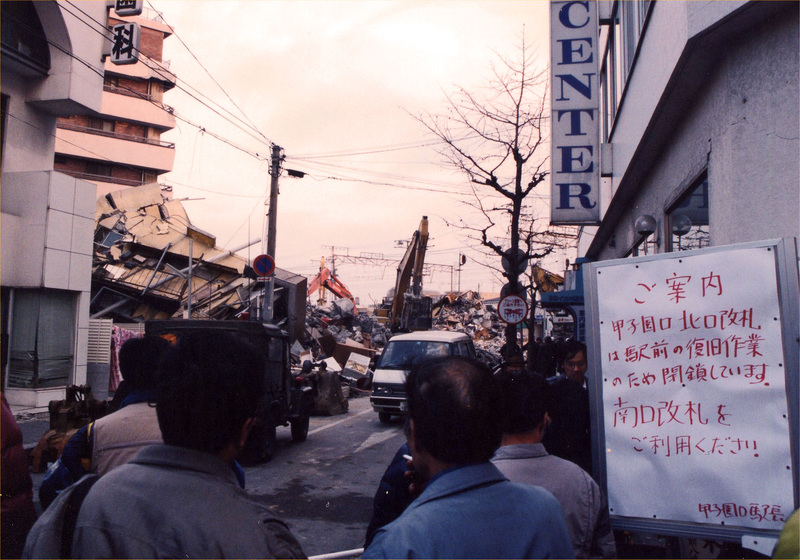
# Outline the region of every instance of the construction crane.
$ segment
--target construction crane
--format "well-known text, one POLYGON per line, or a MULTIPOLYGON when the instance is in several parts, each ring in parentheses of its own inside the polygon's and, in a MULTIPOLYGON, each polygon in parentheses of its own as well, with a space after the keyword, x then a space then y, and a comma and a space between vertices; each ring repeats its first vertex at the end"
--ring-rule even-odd
POLYGON ((318 273, 309 283, 307 294, 309 297, 318 289, 320 293, 317 302, 320 306, 325 305, 326 301, 326 295, 325 290, 328 290, 338 297, 350 299, 354 307, 354 313, 358 314, 355 298, 349 290, 338 278, 332 271, 325 266, 325 261, 323 256, 320 265, 320 269, 318 273))
POLYGON ((432 299, 422 295, 422 282, 424 261, 428 240, 428 218, 424 215, 418 228, 413 234, 404 256, 398 265, 396 281, 393 296, 385 299, 383 304, 375 314, 385 317, 390 327, 393 332, 407 332, 430 329, 432 322, 432 299))

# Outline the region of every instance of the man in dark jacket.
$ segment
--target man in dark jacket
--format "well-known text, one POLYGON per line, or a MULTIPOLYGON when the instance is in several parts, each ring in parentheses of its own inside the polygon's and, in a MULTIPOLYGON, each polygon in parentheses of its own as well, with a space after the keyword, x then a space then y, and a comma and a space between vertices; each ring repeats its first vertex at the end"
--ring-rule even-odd
MULTIPOLYGON (((305 553, 288 528, 263 501, 259 501, 242 489, 231 467, 255 423, 266 391, 263 364, 257 350, 232 334, 223 332, 197 332, 182 335, 165 357, 158 374, 157 417, 164 443, 146 446, 131 460, 99 478, 85 497, 77 517, 70 557, 79 558, 304 558, 305 553)), ((45 513, 31 531, 26 544, 26 558, 45 557, 38 546, 47 544, 58 527, 45 513)), ((74 489, 77 484, 61 494, 48 509, 56 512, 74 489)))
POLYGON ((572 339, 565 343, 561 364, 565 373, 550 380, 552 391, 552 405, 550 410, 551 424, 545 432, 543 444, 551 454, 573 462, 592 475, 589 396, 586 376, 587 366, 587 353, 585 343, 572 339))

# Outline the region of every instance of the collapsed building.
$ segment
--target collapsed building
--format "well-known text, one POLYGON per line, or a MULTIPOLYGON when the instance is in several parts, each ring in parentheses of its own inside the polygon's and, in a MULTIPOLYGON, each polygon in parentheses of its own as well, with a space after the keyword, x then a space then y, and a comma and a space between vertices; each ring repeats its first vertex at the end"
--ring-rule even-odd
MULTIPOLYGON (((114 192, 97 199, 90 310, 91 318, 111 318, 116 322, 139 323, 152 319, 186 318, 227 320, 244 318, 249 314, 257 317, 262 306, 263 287, 244 258, 234 254, 243 246, 230 251, 217 247, 215 236, 192 225, 181 202, 164 196, 159 185, 153 184, 114 192)), ((277 268, 275 275, 274 316, 280 327, 287 331, 296 340, 304 330, 306 278, 277 268)))

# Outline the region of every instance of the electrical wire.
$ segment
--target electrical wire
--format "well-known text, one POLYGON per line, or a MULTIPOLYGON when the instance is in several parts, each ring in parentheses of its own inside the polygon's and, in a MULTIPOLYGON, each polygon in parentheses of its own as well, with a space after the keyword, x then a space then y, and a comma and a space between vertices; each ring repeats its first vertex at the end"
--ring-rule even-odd
MULTIPOLYGON (((257 129, 253 128, 260 137, 256 136, 244 129, 236 122, 232 121, 218 110, 199 98, 198 95, 202 96, 237 120, 239 123, 243 123, 252 128, 250 124, 246 123, 210 98, 201 93, 195 88, 176 76, 160 63, 136 49, 137 53, 143 55, 138 59, 143 65, 154 72, 166 81, 174 82, 177 88, 231 124, 260 142, 264 139, 268 147, 272 146, 272 142, 257 129), (198 92, 197 96, 180 85, 184 84, 198 92)), ((159 104, 132 90, 128 90, 149 101, 159 108, 193 126, 236 148, 251 154, 260 155, 256 152, 242 148, 231 141, 223 138, 219 135, 210 132, 204 127, 188 120, 173 111, 169 111, 159 104)), ((83 14, 101 29, 95 28, 62 5, 62 9, 69 13, 107 40, 113 42, 107 35, 107 27, 77 6, 69 0, 63 0, 68 4, 83 14)), ((92 68, 97 74, 103 74, 92 68)))
POLYGON ((262 137, 270 146, 274 143, 263 134, 253 122, 248 118, 246 114, 208 70, 178 34, 172 26, 167 22, 162 13, 155 8, 149 0, 148 0, 148 4, 161 18, 173 34, 180 42, 189 53, 200 66, 225 95, 232 104, 236 107, 253 130, 259 133, 262 137))

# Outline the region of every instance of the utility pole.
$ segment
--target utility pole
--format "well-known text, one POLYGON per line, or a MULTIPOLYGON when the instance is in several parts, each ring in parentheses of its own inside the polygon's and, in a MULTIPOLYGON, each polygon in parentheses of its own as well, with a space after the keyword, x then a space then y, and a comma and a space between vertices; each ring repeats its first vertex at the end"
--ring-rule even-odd
MULTIPOLYGON (((279 190, 278 185, 281 168, 281 154, 282 148, 274 143, 272 146, 270 176, 271 174, 270 197, 268 216, 267 253, 274 261, 275 257, 277 218, 277 206, 279 190)), ((274 314, 274 274, 267 277, 265 284, 265 292, 262 319, 264 323, 272 322, 274 314)))

